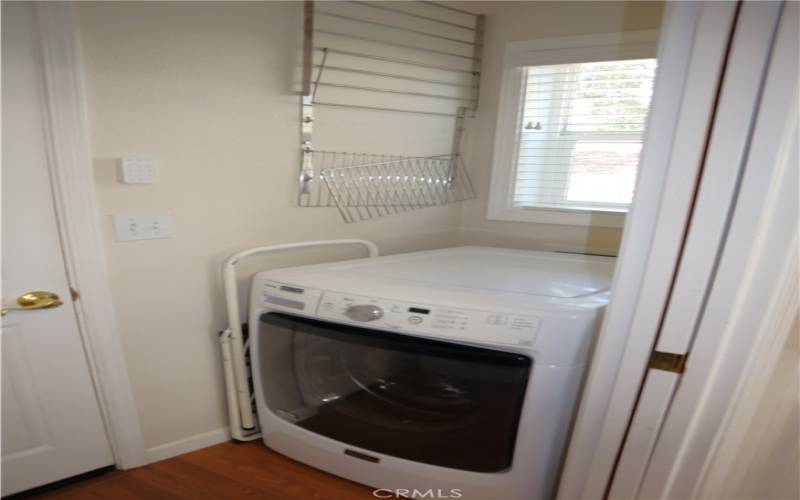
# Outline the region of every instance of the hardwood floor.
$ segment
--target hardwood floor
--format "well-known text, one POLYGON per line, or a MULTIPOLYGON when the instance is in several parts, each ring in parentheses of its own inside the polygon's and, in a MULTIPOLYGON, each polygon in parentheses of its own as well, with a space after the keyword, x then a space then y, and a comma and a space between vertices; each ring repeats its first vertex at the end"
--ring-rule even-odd
POLYGON ((259 441, 247 443, 228 442, 127 471, 115 471, 31 497, 38 499, 102 499, 125 500, 189 499, 267 499, 286 500, 299 499, 344 500, 374 499, 371 488, 331 475, 287 458, 270 450, 259 441))

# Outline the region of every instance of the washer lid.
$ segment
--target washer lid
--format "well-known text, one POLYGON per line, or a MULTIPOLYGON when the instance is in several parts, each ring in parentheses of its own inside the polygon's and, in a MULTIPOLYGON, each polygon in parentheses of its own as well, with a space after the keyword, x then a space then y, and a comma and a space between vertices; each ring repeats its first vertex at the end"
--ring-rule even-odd
POLYGON ((447 249, 384 257, 376 259, 363 259, 330 265, 331 270, 346 271, 353 277, 378 277, 391 280, 460 287, 470 289, 517 293, 557 298, 575 298, 606 291, 610 288, 615 262, 615 258, 560 253, 505 249, 485 247, 458 247, 447 249))

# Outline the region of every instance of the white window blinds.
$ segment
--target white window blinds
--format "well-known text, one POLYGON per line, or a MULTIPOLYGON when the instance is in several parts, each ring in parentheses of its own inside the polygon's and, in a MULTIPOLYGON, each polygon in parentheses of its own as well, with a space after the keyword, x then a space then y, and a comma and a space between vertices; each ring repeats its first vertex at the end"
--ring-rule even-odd
POLYGON ((642 143, 642 138, 651 99, 656 63, 655 59, 630 60, 526 67, 520 117, 513 205, 520 208, 541 208, 625 212, 631 202, 642 143))

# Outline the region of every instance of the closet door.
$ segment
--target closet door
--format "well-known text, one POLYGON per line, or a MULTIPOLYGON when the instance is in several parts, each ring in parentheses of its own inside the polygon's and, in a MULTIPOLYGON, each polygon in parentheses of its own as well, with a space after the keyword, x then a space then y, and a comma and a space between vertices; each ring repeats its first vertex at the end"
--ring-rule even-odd
POLYGON ((558 500, 603 498, 606 494, 648 365, 679 263, 701 177, 706 146, 709 138, 732 33, 739 7, 738 2, 667 2, 659 42, 656 82, 633 203, 628 217, 612 286, 613 292, 592 359, 558 492, 558 500))
POLYGON ((797 47, 798 5, 794 2, 743 2, 739 8, 694 206, 678 267, 648 370, 609 489, 609 498, 692 498, 698 495, 716 443, 724 429, 723 420, 733 404, 736 387, 747 372, 750 351, 772 332, 759 328, 775 298, 776 284, 796 265, 797 205, 797 47))

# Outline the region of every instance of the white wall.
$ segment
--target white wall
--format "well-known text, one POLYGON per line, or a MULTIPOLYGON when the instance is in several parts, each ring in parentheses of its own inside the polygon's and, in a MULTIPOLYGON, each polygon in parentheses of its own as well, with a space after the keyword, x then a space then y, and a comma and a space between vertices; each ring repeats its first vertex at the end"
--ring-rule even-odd
MULTIPOLYGON (((301 39, 302 2, 83 2, 78 11, 88 94, 96 185, 102 214, 107 220, 105 237, 113 292, 128 366, 147 447, 153 447, 225 427, 226 417, 216 334, 225 323, 218 268, 223 258, 237 250, 252 246, 312 239, 357 237, 372 239, 387 253, 472 243, 517 247, 579 249, 614 254, 619 240, 620 230, 595 228, 488 222, 485 217, 503 46, 505 41, 575 34, 658 28, 661 3, 581 2, 467 2, 460 7, 488 14, 480 110, 465 139, 467 159, 480 197, 461 206, 439 207, 353 225, 344 224, 335 209, 295 208, 299 131, 299 99, 295 91, 301 39), (177 230, 173 239, 119 243, 112 236, 110 214, 123 211, 173 211, 177 230), (152 186, 124 186, 115 181, 115 157, 139 154, 157 159, 160 181, 152 186)), ((242 275, 261 268, 346 256, 347 252, 305 252, 247 266, 242 275)), ((395 144, 384 134, 365 138, 371 151, 395 144)))
POLYGON ((574 250, 616 255, 621 237, 621 229, 493 221, 486 219, 491 167, 500 90, 504 48, 507 42, 553 37, 651 29, 659 29, 661 21, 663 2, 574 1, 522 2, 460 2, 460 7, 486 14, 486 30, 478 117, 470 125, 470 129, 465 138, 465 158, 471 170, 478 198, 463 204, 463 238, 466 243, 503 245, 511 247, 574 250))
MULTIPOLYGON (((439 207, 382 220, 346 225, 334 209, 295 208, 299 139, 299 97, 291 91, 301 37, 301 2, 197 2, 91 2, 78 7, 89 103, 93 155, 100 209, 107 220, 105 235, 113 293, 129 370, 148 448, 226 426, 226 417, 216 335, 225 322, 218 266, 233 251, 252 246, 315 239, 354 237, 373 239, 385 253, 453 245, 461 207, 439 207), (176 226, 174 239, 116 243, 111 232, 110 214, 119 212, 172 210, 176 226), (125 155, 144 155, 158 160, 159 180, 155 185, 127 186, 116 182, 114 158, 125 155)), ((322 258, 320 253, 289 256, 277 262, 282 265, 322 258)))

